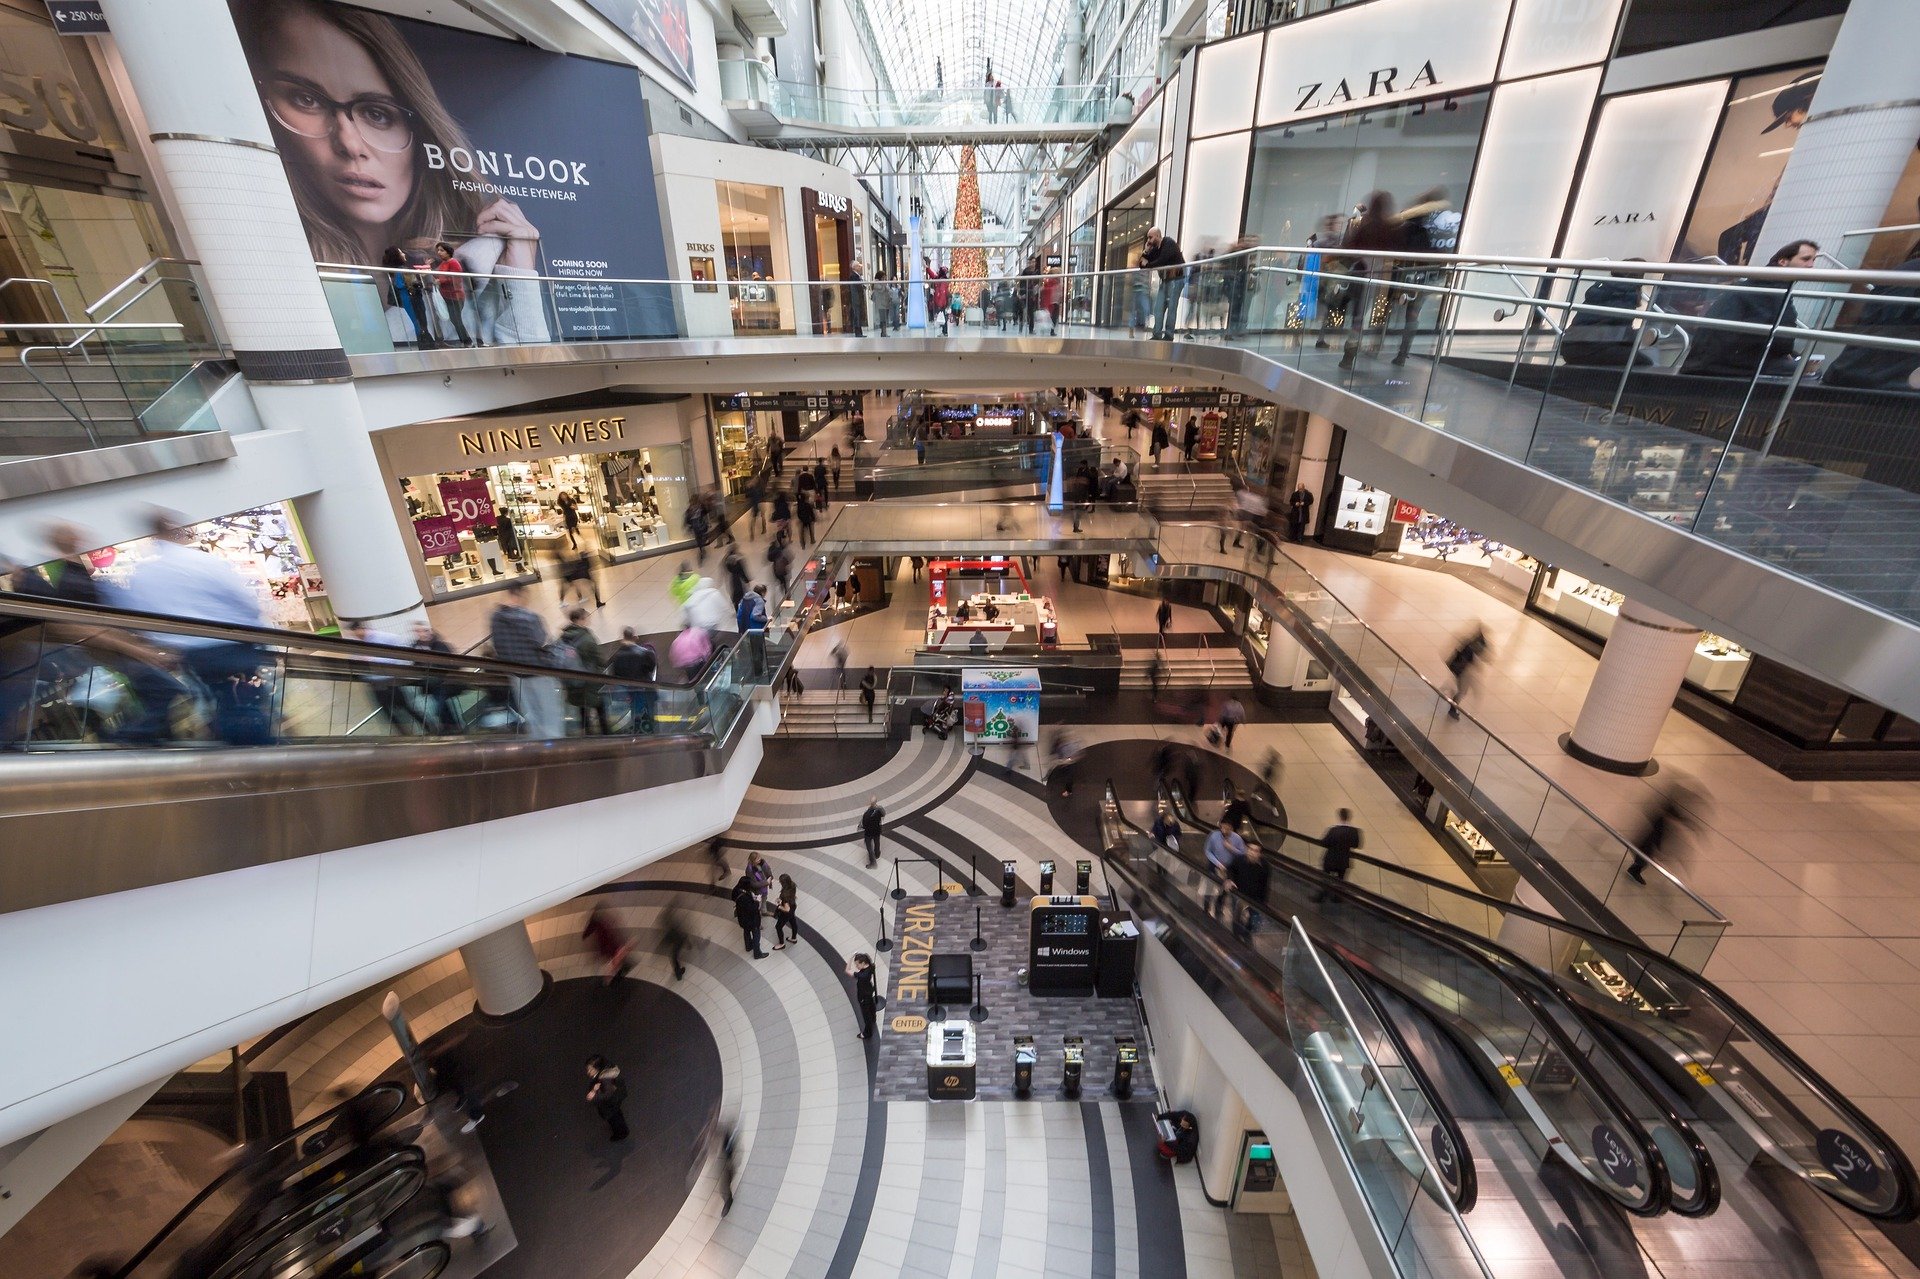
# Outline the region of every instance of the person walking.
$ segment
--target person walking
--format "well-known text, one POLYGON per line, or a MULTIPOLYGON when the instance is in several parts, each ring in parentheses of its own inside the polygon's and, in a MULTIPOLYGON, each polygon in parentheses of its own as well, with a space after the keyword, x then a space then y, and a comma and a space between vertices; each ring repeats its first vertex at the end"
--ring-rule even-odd
POLYGON ((1635 851, 1627 873, 1636 883, 1645 885, 1644 870, 1649 863, 1657 861, 1658 855, 1676 828, 1694 828, 1697 820, 1682 806, 1683 802, 1698 803, 1690 792, 1676 785, 1658 796, 1645 814, 1638 835, 1630 841, 1635 851))
POLYGON ((1151 337, 1155 340, 1171 340, 1179 317, 1179 302, 1185 286, 1185 259, 1178 243, 1165 235, 1160 227, 1149 228, 1140 261, 1143 268, 1155 271, 1160 278, 1160 290, 1151 337))
POLYGON ((591 594, 596 607, 604 607, 605 603, 598 586, 594 556, 590 548, 580 547, 562 557, 561 581, 558 594, 562 604, 575 594, 583 601, 591 594))
POLYGON ((847 971, 854 980, 856 1001, 861 1015, 861 1028, 857 1038, 865 1041, 877 1034, 877 1009, 878 1003, 877 976, 872 958, 864 952, 854 956, 847 971))
POLYGON ((596 1055, 588 1059, 586 1066, 591 1085, 585 1097, 608 1127, 610 1141, 619 1142, 628 1139, 629 1131, 624 1112, 627 1088, 621 1076, 621 1069, 602 1056, 596 1055))
POLYGON ((1236 730, 1246 722, 1246 712, 1243 703, 1236 697, 1231 695, 1226 698, 1221 707, 1217 721, 1224 750, 1231 751, 1236 730))
MULTIPOLYGON (((1342 807, 1337 812, 1337 822, 1323 833, 1322 842, 1325 846, 1321 862, 1321 871, 1332 879, 1344 882, 1350 870, 1353 853, 1362 846, 1362 833, 1351 822, 1351 811, 1342 807)), ((1323 885, 1314 899, 1316 903, 1324 901, 1329 893, 1323 885)))
POLYGON ((769 458, 773 476, 780 477, 784 475, 784 457, 785 447, 782 435, 775 433, 770 436, 769 443, 769 458))
POLYGON ((577 548, 579 528, 578 500, 571 490, 562 490, 555 502, 562 516, 563 526, 570 548, 577 548))
POLYGON ((1161 645, 1163 648, 1174 617, 1174 611, 1170 600, 1163 598, 1159 604, 1156 613, 1156 623, 1161 645))
POLYGON ((1216 914, 1225 895, 1230 869, 1236 859, 1244 855, 1246 848, 1245 841, 1224 816, 1215 830, 1208 835, 1204 847, 1207 872, 1212 883, 1211 889, 1203 895, 1203 907, 1211 915, 1216 914))
POLYGON ((870 796, 868 805, 861 818, 860 825, 868 867, 872 868, 878 864, 880 853, 880 842, 884 812, 876 796, 870 796))
POLYGON ((1077 781, 1077 768, 1081 753, 1079 746, 1071 734, 1064 730, 1055 732, 1051 750, 1052 764, 1049 775, 1059 786, 1062 797, 1071 797, 1077 781))
POLYGON ((632 941, 622 933, 604 906, 596 904, 590 912, 580 938, 589 940, 604 967, 603 985, 610 985, 615 981, 625 977, 632 967, 631 959, 632 941))
POLYGON ((764 474, 757 469, 747 482, 744 493, 748 506, 749 528, 749 537, 756 536, 767 531, 767 523, 765 511, 766 495, 766 486, 764 474))
POLYGON ((1181 825, 1168 805, 1163 802, 1157 806, 1154 820, 1149 831, 1154 842, 1173 852, 1178 853, 1180 847, 1181 825))
POLYGON ((1462 638, 1447 659, 1446 668, 1453 679, 1453 687, 1449 697, 1449 718, 1459 719, 1461 714, 1460 705, 1470 687, 1471 677, 1478 663, 1488 652, 1488 644, 1483 627, 1477 625, 1473 632, 1462 638))
POLYGON ((790 874, 782 873, 778 876, 779 890, 774 909, 776 942, 774 950, 784 949, 790 940, 797 943, 797 888, 790 874))
POLYGON ((1183 429, 1181 444, 1183 461, 1188 464, 1194 463, 1199 437, 1199 426, 1195 415, 1189 414, 1183 429))
MULTIPOLYGON (((1376 318, 1376 296, 1383 283, 1391 277, 1395 265, 1390 257, 1370 256, 1355 260, 1351 270, 1362 279, 1353 286, 1348 304, 1347 336, 1339 368, 1351 372, 1362 349, 1363 332, 1374 333, 1367 354, 1377 354, 1379 339, 1376 318)), ((1342 243, 1342 249, 1390 253, 1405 248, 1405 231, 1395 210, 1393 197, 1385 191, 1375 191, 1368 196, 1362 213, 1348 228, 1342 243)))
POLYGON ((761 947, 762 917, 760 902, 751 873, 743 873, 732 889, 731 896, 736 921, 742 929, 745 952, 757 960, 768 957, 761 947))
POLYGON ((861 679, 859 696, 866 713, 866 722, 872 723, 876 703, 877 677, 875 667, 869 666, 861 679))
MULTIPOLYGON (((495 658, 530 666, 552 667, 547 631, 537 614, 528 607, 526 588, 516 583, 506 589, 503 603, 494 609, 489 621, 489 635, 495 658)), ((529 736, 544 738, 564 737, 564 718, 557 681, 547 676, 512 676, 513 705, 524 722, 529 736)))
POLYGON ((814 482, 813 490, 816 509, 823 514, 830 506, 829 487, 829 469, 825 458, 816 457, 811 471, 814 482))
POLYGON ((666 951, 676 981, 684 979, 686 968, 683 961, 683 954, 691 940, 689 928, 683 915, 676 907, 669 905, 661 916, 660 923, 662 948, 666 951))
POLYGON ((803 489, 798 493, 795 505, 795 512, 800 531, 799 536, 799 545, 803 550, 813 543, 813 531, 816 520, 815 508, 809 490, 803 489))

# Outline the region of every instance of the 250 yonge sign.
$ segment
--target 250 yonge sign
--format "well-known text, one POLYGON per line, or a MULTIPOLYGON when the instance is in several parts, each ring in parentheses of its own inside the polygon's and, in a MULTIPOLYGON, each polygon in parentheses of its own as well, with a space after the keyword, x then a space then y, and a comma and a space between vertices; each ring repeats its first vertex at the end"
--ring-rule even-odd
POLYGON ((429 286, 413 297, 395 296, 389 278, 378 281, 391 323, 451 339, 448 311, 457 308, 471 334, 486 341, 523 342, 562 337, 650 336, 674 331, 667 287, 596 284, 595 280, 663 280, 668 275, 638 78, 633 69, 318 0, 228 0, 316 261, 371 268, 392 265, 395 249, 419 266, 437 243, 446 243, 462 265, 464 298, 451 299, 429 286), (579 284, 537 285, 523 280, 534 275, 571 277, 579 284))

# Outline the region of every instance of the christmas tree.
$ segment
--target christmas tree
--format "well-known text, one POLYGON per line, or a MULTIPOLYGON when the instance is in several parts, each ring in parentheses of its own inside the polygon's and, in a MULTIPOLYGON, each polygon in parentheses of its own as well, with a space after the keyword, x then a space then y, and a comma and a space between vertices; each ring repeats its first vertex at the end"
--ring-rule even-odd
POLYGON ((977 161, 974 146, 967 145, 962 148, 953 223, 956 245, 952 252, 950 272, 954 288, 968 306, 978 305, 987 275, 987 264, 984 252, 979 245, 982 217, 977 161))

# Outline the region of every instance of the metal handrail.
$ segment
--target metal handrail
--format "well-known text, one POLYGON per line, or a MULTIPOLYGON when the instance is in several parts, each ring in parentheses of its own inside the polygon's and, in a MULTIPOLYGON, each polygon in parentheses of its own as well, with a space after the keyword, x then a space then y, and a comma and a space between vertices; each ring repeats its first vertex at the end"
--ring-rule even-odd
MULTIPOLYGON (((1284 560, 1310 579, 1360 627, 1418 679, 1437 700, 1454 705, 1400 650, 1366 622, 1314 573, 1299 562, 1263 529, 1247 527, 1246 532, 1269 543, 1267 549, 1274 563, 1284 560)), ((1464 708, 1460 708, 1461 717, 1492 742, 1500 743, 1520 765, 1526 768, 1551 792, 1572 805, 1624 848, 1637 850, 1635 845, 1590 808, 1517 752, 1506 746, 1500 736, 1464 708)), ((1688 887, 1668 869, 1648 857, 1645 862, 1707 913, 1707 918, 1700 921, 1681 921, 1726 924, 1728 919, 1688 887)), ((1222 526, 1216 523, 1178 522, 1170 526, 1212 530, 1222 526)), ((1171 522, 1160 521, 1163 527, 1171 522)))
POLYGON ((178 265, 193 267, 201 265, 197 259, 161 257, 149 261, 135 272, 111 288, 86 307, 86 314, 91 317, 101 310, 109 300, 144 276, 150 271, 170 265, 178 265))
MULTIPOLYGON (((51 295, 56 309, 64 321, 70 318, 58 289, 50 280, 38 277, 11 277, 0 281, 0 293, 4 293, 7 288, 17 285, 36 285, 45 287, 51 295)), ((0 327, 11 328, 31 327, 24 325, 5 325, 0 327)))

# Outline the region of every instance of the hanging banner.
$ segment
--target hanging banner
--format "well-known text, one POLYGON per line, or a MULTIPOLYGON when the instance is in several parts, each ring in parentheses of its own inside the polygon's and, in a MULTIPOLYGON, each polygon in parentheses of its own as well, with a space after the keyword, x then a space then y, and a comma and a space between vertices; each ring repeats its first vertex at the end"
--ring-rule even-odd
POLYGON ((453 521, 445 516, 419 517, 412 522, 424 556, 429 559, 439 558, 461 553, 458 532, 453 521))
POLYGON ((494 505, 486 481, 477 479, 441 481, 438 488, 444 511, 456 530, 463 531, 477 524, 493 525, 497 522, 494 505))

